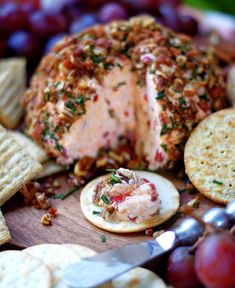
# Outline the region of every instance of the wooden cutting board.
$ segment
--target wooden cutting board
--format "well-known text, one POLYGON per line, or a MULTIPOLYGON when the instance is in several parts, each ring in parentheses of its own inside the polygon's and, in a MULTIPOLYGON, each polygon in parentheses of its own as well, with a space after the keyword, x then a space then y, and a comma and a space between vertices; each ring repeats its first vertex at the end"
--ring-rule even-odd
MULTIPOLYGON (((64 200, 56 199, 52 199, 52 206, 58 209, 58 217, 54 219, 52 226, 45 226, 40 223, 41 216, 46 212, 24 204, 21 195, 17 194, 6 203, 3 208, 3 213, 12 236, 12 240, 10 244, 23 248, 42 243, 75 243, 83 245, 93 249, 98 252, 101 252, 115 247, 119 247, 127 244, 140 242, 148 239, 144 232, 128 234, 115 234, 104 231, 94 226, 85 219, 82 214, 79 201, 80 191, 77 191, 64 200), (107 242, 103 243, 100 238, 103 234, 107 242)), ((164 230, 177 226, 184 216, 179 213, 162 225, 154 229, 154 231, 164 229, 164 230)), ((195 211, 196 214, 200 215, 210 208, 216 206, 213 202, 202 197, 199 206, 195 211)), ((197 196, 197 194, 191 195, 182 191, 180 195, 181 201, 181 205, 186 203, 197 196)), ((164 174, 168 178, 175 184, 178 189, 182 189, 183 185, 181 181, 170 174, 164 174)), ((64 176, 62 175, 57 177, 63 184, 61 188, 62 193, 68 191, 64 176)))

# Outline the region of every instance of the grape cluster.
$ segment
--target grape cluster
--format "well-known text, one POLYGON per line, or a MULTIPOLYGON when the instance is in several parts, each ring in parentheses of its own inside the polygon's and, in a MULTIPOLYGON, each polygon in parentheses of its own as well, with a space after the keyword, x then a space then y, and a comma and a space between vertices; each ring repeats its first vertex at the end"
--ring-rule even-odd
POLYGON ((79 32, 83 29, 98 23, 106 23, 112 20, 119 19, 126 19, 131 16, 139 14, 150 13, 156 17, 158 21, 168 26, 176 31, 184 32, 194 36, 197 32, 197 22, 189 16, 178 15, 177 8, 181 1, 179 0, 121 0, 117 1, 107 0, 62 0, 54 1, 55 5, 44 10, 40 5, 40 0, 17 1, 15 0, 0 0, 0 57, 13 56, 23 56, 28 59, 30 63, 36 63, 44 53, 48 52, 56 42, 62 38, 65 34, 79 32))
POLYGON ((168 261, 167 273, 169 281, 174 288, 198 288, 202 287, 213 288, 235 288, 235 236, 228 232, 213 232, 202 240, 197 246, 195 252, 195 247, 180 247, 175 249, 171 254, 168 261))

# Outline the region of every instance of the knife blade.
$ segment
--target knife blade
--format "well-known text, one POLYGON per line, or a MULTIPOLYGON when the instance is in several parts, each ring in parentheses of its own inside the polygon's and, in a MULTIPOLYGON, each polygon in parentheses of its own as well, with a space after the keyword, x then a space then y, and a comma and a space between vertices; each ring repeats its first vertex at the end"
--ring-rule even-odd
POLYGON ((70 287, 75 288, 82 288, 95 287, 103 284, 134 268, 144 264, 147 262, 159 257, 170 251, 175 247, 181 244, 189 245, 195 242, 203 232, 204 228, 195 219, 189 218, 183 222, 176 230, 166 232, 156 238, 156 239, 143 242, 139 244, 130 244, 124 247, 118 248, 98 254, 92 257, 84 259, 67 267, 64 272, 63 282, 70 287))

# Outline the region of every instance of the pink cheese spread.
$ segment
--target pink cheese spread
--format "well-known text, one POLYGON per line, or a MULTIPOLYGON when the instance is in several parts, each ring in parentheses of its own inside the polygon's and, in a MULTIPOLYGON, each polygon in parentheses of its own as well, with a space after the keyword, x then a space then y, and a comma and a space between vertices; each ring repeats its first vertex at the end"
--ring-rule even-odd
POLYGON ((93 199, 93 203, 98 206, 102 207, 102 212, 93 211, 94 214, 98 214, 106 220, 112 222, 125 221, 129 221, 139 223, 150 219, 159 213, 160 207, 160 203, 156 187, 147 179, 138 177, 135 172, 124 168, 120 168, 117 170, 113 170, 111 175, 106 179, 97 184, 94 190, 93 199))

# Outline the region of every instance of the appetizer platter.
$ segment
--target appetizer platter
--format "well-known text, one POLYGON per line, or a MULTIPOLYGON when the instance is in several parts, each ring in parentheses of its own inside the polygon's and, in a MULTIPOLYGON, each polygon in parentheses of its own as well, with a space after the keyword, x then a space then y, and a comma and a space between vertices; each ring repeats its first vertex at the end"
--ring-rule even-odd
POLYGON ((102 259, 102 263, 91 268, 104 278, 110 264, 112 253, 120 255, 132 247, 144 247, 145 243, 160 247, 154 255, 140 262, 137 254, 129 252, 128 257, 120 256, 120 274, 113 268, 109 278, 97 281, 100 287, 164 287, 169 284, 176 288, 189 287, 233 288, 235 281, 232 269, 222 267, 233 267, 235 256, 235 103, 235 78, 233 62, 235 58, 232 48, 235 44, 219 35, 216 44, 211 39, 215 32, 187 30, 182 23, 186 13, 191 13, 190 23, 206 23, 205 17, 198 11, 178 5, 176 17, 181 25, 179 29, 167 21, 165 10, 159 5, 159 22, 147 9, 143 15, 126 18, 128 14, 105 19, 105 9, 119 11, 119 3, 104 4, 99 16, 100 23, 93 23, 72 31, 47 51, 36 65, 36 70, 31 74, 32 57, 22 53, 15 53, 13 57, 0 60, 0 269, 0 287, 39 287, 94 287, 96 277, 89 284, 87 275, 86 260, 91 265, 102 259), (217 272, 216 276, 206 272, 211 264, 217 272), (206 257, 208 250, 217 251, 215 257, 206 257), (175 238, 171 247, 163 244, 170 241, 173 232, 175 238), (81 276, 76 275, 76 269, 81 269, 81 276), (150 258, 157 261, 148 266, 150 258))

